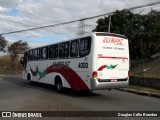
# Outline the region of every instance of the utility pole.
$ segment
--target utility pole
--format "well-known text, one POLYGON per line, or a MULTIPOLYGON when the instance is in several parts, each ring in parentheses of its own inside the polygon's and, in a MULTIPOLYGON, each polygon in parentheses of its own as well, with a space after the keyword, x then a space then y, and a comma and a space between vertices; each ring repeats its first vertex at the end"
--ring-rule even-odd
POLYGON ((111 20, 111 15, 109 15, 109 19, 108 28, 108 33, 110 33, 111 20))
POLYGON ((78 34, 80 35, 84 35, 85 33, 85 27, 84 20, 80 20, 80 22, 78 26, 79 32, 78 34))

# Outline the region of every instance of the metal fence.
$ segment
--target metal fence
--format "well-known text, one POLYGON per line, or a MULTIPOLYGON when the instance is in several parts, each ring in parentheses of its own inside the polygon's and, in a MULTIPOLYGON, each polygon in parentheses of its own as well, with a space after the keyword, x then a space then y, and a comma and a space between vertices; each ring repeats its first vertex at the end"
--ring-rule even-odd
POLYGON ((156 58, 152 59, 145 59, 135 60, 131 60, 130 65, 130 73, 131 71, 130 78, 130 82, 131 84, 135 84, 149 87, 160 88, 160 58, 156 58))

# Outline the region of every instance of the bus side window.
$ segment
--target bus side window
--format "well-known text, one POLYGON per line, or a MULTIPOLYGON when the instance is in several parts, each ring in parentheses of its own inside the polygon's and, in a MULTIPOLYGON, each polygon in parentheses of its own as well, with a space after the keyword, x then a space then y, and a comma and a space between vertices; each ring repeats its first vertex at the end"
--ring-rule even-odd
POLYGON ((37 49, 37 59, 40 59, 40 49, 37 49))
POLYGON ((58 45, 53 45, 49 47, 49 58, 57 58, 58 56, 58 45))
POLYGON ((62 58, 64 54, 64 44, 62 43, 63 44, 59 44, 59 58, 62 58))
POLYGON ((34 59, 37 60, 38 58, 38 49, 35 49, 34 54, 34 59))
POLYGON ((74 41, 71 42, 70 55, 72 57, 78 57, 78 40, 74 41))
POLYGON ((69 57, 69 43, 67 42, 68 43, 63 43, 59 44, 59 57, 61 58, 65 57, 69 57))
POLYGON ((58 45, 55 45, 54 50, 54 58, 58 58, 58 45))
POLYGON ((32 60, 36 60, 36 54, 34 49, 33 51, 33 56, 32 60))
POLYGON ((23 62, 23 69, 26 69, 28 57, 28 52, 26 52, 24 53, 23 62))
POLYGON ((64 56, 62 57, 69 57, 69 43, 68 42, 64 44, 64 56))
POLYGON ((89 54, 91 46, 91 37, 88 37, 80 39, 80 43, 79 48, 80 50, 79 51, 80 57, 82 57, 89 54))
POLYGON ((28 60, 30 60, 30 51, 28 51, 28 60))
POLYGON ((53 58, 53 46, 49 46, 49 58, 53 58))
POLYGON ((40 59, 39 49, 35 49, 34 52, 34 59, 36 60, 40 59))
POLYGON ((47 53, 48 55, 48 52, 47 47, 43 47, 45 48, 41 48, 41 59, 47 59, 48 57, 47 53))
POLYGON ((29 60, 33 60, 33 50, 30 50, 29 53, 29 60))

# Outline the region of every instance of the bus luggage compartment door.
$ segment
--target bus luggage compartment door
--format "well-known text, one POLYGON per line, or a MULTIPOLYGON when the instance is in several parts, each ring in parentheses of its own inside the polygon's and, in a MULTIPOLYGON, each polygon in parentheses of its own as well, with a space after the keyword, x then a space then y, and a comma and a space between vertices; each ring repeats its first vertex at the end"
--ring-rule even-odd
POLYGON ((101 57, 97 59, 97 64, 98 74, 98 78, 99 80, 110 79, 116 80, 117 79, 123 79, 128 77, 128 73, 129 67, 128 59, 127 58, 113 57, 115 58, 111 57, 101 57))

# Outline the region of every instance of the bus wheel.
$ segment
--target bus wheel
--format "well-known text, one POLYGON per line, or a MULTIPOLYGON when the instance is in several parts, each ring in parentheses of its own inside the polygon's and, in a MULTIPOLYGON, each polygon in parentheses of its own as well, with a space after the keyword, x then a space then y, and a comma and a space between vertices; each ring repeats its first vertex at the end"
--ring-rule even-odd
POLYGON ((55 84, 56 89, 58 92, 62 92, 63 90, 63 86, 62 81, 60 77, 56 77, 55 81, 56 79, 55 84))
POLYGON ((34 84, 33 83, 31 80, 31 75, 29 74, 28 73, 27 78, 27 79, 30 84, 34 84))

